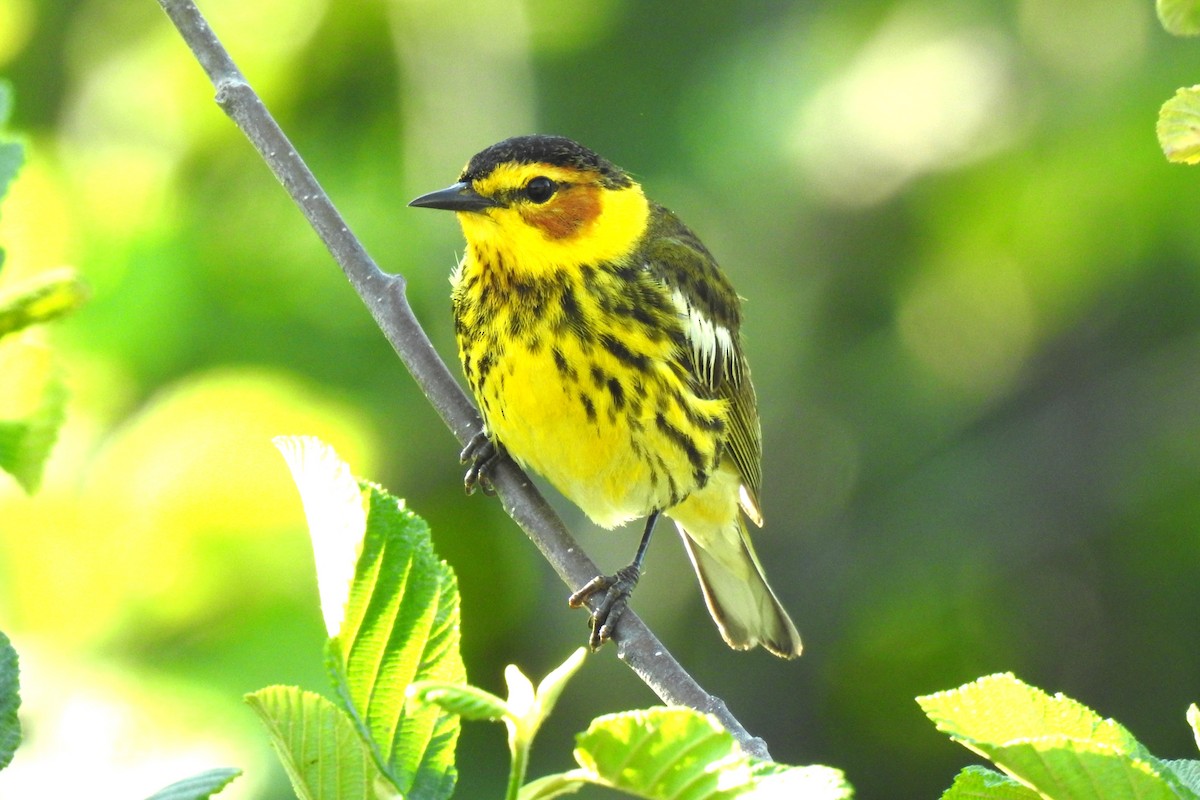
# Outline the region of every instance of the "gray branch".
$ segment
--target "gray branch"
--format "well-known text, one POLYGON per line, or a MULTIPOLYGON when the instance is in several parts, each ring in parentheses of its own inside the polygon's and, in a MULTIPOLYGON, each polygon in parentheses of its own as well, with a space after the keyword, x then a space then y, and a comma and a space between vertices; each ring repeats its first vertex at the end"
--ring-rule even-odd
MULTIPOLYGON (((429 401, 463 446, 482 428, 479 414, 436 352, 406 300, 406 281, 401 275, 382 272, 358 240, 191 0, 158 0, 216 88, 216 102, 249 139, 322 240, 429 401)), ((768 759, 765 741, 750 735, 720 699, 709 694, 685 671, 635 613, 627 610, 620 619, 616 639, 618 655, 665 703, 690 707, 716 716, 750 754, 768 759)), ((580 587, 600 572, 520 468, 505 458, 492 473, 492 481, 507 513, 517 522, 572 591, 580 587)))

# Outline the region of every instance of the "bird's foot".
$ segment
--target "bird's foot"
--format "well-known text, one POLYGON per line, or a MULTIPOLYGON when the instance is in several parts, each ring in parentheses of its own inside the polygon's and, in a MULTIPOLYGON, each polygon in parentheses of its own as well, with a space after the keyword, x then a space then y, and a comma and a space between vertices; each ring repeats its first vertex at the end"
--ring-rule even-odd
POLYGON ((596 651, 607 641, 613 638, 619 619, 627 608, 630 595, 640 579, 640 568, 635 564, 631 564, 611 576, 598 575, 569 597, 568 602, 572 608, 582 607, 595 595, 603 595, 599 604, 590 616, 590 629, 589 646, 592 651, 596 651))
POLYGON ((461 452, 460 463, 471 463, 464 476, 464 488, 467 495, 471 495, 478 487, 486 496, 495 496, 496 492, 490 477, 492 471, 504 456, 503 446, 493 441, 485 430, 481 430, 473 436, 461 452))

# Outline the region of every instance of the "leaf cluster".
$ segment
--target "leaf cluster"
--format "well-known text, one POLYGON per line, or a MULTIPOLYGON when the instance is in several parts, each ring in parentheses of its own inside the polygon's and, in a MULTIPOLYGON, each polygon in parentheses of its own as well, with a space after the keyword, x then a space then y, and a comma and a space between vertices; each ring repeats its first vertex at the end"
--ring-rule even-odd
MULTIPOLYGON (((506 726, 512 762, 506 800, 550 800, 591 784, 648 800, 759 798, 846 799, 854 794, 841 772, 826 766, 788 766, 750 756, 715 718, 688 708, 660 707, 599 716, 576 739, 574 768, 526 782, 526 766, 536 734, 586 657, 581 648, 536 685, 513 665, 506 670, 506 699, 468 684, 459 649, 459 608, 455 574, 434 552, 427 524, 378 486, 356 480, 330 447, 315 439, 277 439, 300 490, 318 560, 318 577, 329 635, 324 652, 334 699, 292 686, 272 686, 247 695, 247 702, 264 724, 298 797, 310 800, 397 798, 445 799, 453 794, 457 777, 455 749, 462 719, 500 721, 506 726)), ((1052 696, 1007 674, 996 674, 917 701, 941 732, 992 762, 997 769, 971 765, 960 772, 943 800, 1086 800, 1200 799, 1200 760, 1164 760, 1153 755, 1123 726, 1060 694, 1052 696)), ((0 633, 0 769, 11 760, 20 738, 17 656, 7 639, 0 633)), ((172 784, 154 795, 151 800, 203 800, 224 789, 241 771, 220 767, 172 784)), ((1200 747, 1200 708, 1193 704, 1186 716, 1200 747)))
POLYGON ((269 687, 246 698, 265 723, 299 798, 379 797, 444 798, 452 795, 457 776, 454 754, 461 719, 501 721, 506 726, 512 763, 506 796, 510 800, 547 800, 593 784, 649 799, 761 797, 849 798, 851 790, 839 771, 824 767, 788 767, 746 755, 732 735, 710 716, 685 708, 655 708, 600 717, 576 739, 576 768, 525 783, 525 772, 534 738, 571 678, 583 665, 586 652, 578 650, 536 686, 514 665, 505 670, 508 698, 501 698, 467 683, 459 649, 458 593, 453 571, 434 554, 427 524, 379 487, 356 481, 331 448, 312 438, 277 439, 300 490, 317 556, 319 588, 329 635, 325 654, 336 700, 292 687, 269 687))
MULTIPOLYGON (((1160 110, 1157 127, 1159 143, 1170 162, 1192 165, 1200 162, 1200 85, 1178 89, 1174 97, 1166 102, 1160 110)), ((1166 31, 1179 36, 1200 36, 1200 3, 1195 0, 1157 0, 1156 6, 1159 19, 1166 31)))
MULTIPOLYGON (((1200 799, 1200 760, 1166 760, 1155 757, 1123 726, 1060 694, 1052 696, 1015 678, 1011 673, 987 676, 959 688, 918 698, 918 703, 939 729, 964 746, 993 762, 1002 772, 978 766, 964 768, 942 800, 1015 800, 1104 798, 1108 800, 1200 799)), ((1193 704, 1186 715, 1200 746, 1200 710, 1193 704)))
MULTIPOLYGON (((48 271, 9 285, 0 285, 0 377, 6 389, 0 397, 0 469, 9 473, 27 492, 34 493, 40 484, 44 466, 64 418, 67 395, 63 380, 50 349, 35 339, 14 335, 26 329, 75 311, 87 298, 86 288, 74 270, 63 268, 48 271)), ((24 161, 24 145, 3 133, 12 109, 12 92, 8 84, 0 82, 0 200, 4 196, 24 161)), ((0 248, 0 271, 4 265, 4 251, 0 248)))

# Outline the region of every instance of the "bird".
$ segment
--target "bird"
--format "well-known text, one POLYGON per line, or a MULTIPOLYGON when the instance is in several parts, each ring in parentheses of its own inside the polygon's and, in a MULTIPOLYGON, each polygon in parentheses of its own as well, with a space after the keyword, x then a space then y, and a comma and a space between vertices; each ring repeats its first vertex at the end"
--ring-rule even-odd
POLYGON ((785 660, 800 656, 802 646, 795 625, 767 581, 743 517, 761 527, 761 430, 754 389, 740 336, 741 300, 707 247, 673 212, 650 200, 628 172, 568 137, 538 134, 508 138, 473 155, 452 186, 416 197, 409 206, 454 211, 467 245, 451 276, 451 302, 457 346, 466 381, 480 408, 485 427, 463 450, 467 490, 490 489, 489 472, 505 453, 542 476, 600 527, 611 528, 642 518, 647 519, 634 561, 612 575, 599 575, 568 598, 572 607, 599 598, 590 620, 592 650, 612 638, 642 571, 642 560, 659 516, 673 519, 700 584, 706 605, 727 645, 742 651, 759 645, 785 660))

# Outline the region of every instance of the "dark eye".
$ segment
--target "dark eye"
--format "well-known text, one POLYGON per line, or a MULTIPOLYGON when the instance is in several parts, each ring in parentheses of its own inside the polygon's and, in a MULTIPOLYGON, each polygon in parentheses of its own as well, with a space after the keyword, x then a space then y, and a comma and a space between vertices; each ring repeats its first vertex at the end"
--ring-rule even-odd
POLYGON ((553 195, 558 187, 554 181, 544 176, 533 177, 527 184, 524 191, 529 200, 539 204, 547 202, 553 195))

